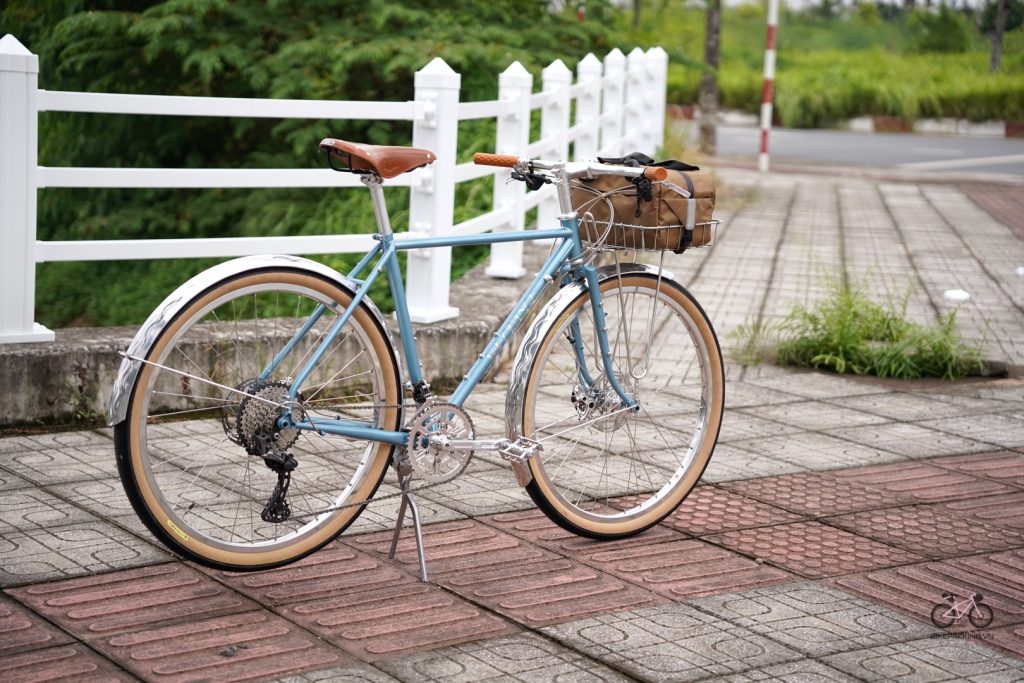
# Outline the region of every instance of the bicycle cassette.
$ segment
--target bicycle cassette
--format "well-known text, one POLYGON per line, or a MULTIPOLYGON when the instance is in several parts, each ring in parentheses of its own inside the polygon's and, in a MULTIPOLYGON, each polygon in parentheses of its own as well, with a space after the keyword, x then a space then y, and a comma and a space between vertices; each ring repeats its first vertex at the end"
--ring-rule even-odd
POLYGON ((418 412, 411 424, 408 441, 408 451, 413 469, 417 476, 430 483, 439 483, 454 478, 467 466, 473 452, 469 443, 475 438, 475 431, 469 415, 460 407, 446 403, 429 403, 418 412))

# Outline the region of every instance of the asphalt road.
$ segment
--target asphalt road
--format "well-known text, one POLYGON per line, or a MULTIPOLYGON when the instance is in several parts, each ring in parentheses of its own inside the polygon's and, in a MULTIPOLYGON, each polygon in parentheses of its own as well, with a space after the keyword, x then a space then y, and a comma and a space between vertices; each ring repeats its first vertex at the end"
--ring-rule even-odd
MULTIPOLYGON (((826 130, 800 130, 772 129, 769 140, 771 158, 788 161, 930 170, 998 173, 1024 176, 1024 139, 1019 139, 892 133, 872 133, 826 130)), ((756 157, 759 148, 760 130, 752 127, 719 126, 718 131, 718 153, 722 155, 756 157)))

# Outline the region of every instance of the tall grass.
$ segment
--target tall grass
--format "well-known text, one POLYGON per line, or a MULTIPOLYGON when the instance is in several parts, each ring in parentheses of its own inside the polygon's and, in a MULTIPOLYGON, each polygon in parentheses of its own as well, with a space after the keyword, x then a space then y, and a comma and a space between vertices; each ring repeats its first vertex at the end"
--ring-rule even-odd
POLYGON ((921 325, 905 319, 909 292, 900 300, 881 303, 869 299, 863 288, 832 280, 827 295, 810 308, 796 303, 785 319, 773 325, 757 320, 741 326, 728 337, 731 354, 740 362, 752 365, 768 359, 782 365, 821 368, 843 373, 905 379, 935 377, 953 380, 982 369, 980 346, 964 343, 956 329, 956 309, 945 314, 934 325, 921 325))

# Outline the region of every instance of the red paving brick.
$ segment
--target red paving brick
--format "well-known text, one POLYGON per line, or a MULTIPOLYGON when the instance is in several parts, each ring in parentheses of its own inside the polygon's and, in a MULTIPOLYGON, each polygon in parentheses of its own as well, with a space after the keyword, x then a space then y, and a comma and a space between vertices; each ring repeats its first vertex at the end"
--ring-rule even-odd
POLYGON ((189 621, 256 609, 255 604, 189 567, 179 564, 166 564, 12 589, 8 592, 37 612, 46 616, 86 641, 123 632, 156 627, 182 621, 189 621))
POLYGON ((147 681, 175 682, 205 680, 212 681, 233 681, 265 679, 287 673, 292 674, 327 668, 352 661, 339 651, 282 619, 265 611, 258 611, 219 617, 123 634, 95 642, 97 648, 147 681))
POLYGON ((1003 185, 988 183, 966 183, 959 186, 970 199, 995 219, 1015 232, 1019 238, 1024 239, 1024 198, 1020 193, 1007 191, 1003 185))
POLYGON ((707 538, 707 540, 771 563, 808 578, 818 578, 834 576, 923 560, 921 556, 815 522, 800 522, 763 528, 728 532, 707 538))
POLYGON ((929 460, 929 464, 937 466, 1019 487, 1024 488, 1024 454, 1011 451, 1001 451, 992 453, 982 453, 951 457, 938 458, 929 460))
POLYGON ((994 615, 992 627, 997 627, 1024 623, 1024 551, 1014 551, 920 564, 836 578, 828 582, 839 588, 862 596, 929 622, 932 607, 941 601, 944 592, 952 592, 961 597, 977 592, 982 594, 984 602, 992 608, 994 615))
POLYGON ((0 597, 0 657, 5 657, 16 653, 51 647, 71 642, 71 638, 37 616, 30 613, 22 607, 0 597))
POLYGON ((395 657, 418 651, 513 633, 516 629, 513 625, 434 586, 414 580, 396 585, 364 591, 354 591, 334 597, 288 605, 280 609, 282 614, 349 652, 370 661, 385 657, 395 657))
POLYGON ((246 574, 211 571, 213 576, 264 605, 271 606, 279 613, 360 658, 370 660, 386 656, 401 656, 417 651, 512 633, 516 629, 507 622, 432 585, 420 583, 416 577, 395 567, 393 562, 364 554, 344 545, 334 544, 292 565, 264 572, 246 574))
POLYGON ((135 681, 134 677, 118 669, 108 661, 92 652, 81 644, 70 645, 26 652, 7 657, 0 658, 0 681, 27 683, 47 681, 67 681, 71 683, 111 683, 121 681, 135 681))
POLYGON ((985 644, 997 647, 1018 658, 1024 659, 1024 625, 1015 625, 1007 627, 996 629, 989 628, 985 630, 985 644))
POLYGON ((677 509, 661 523, 667 526, 697 536, 701 536, 734 530, 764 526, 781 523, 799 521, 801 516, 718 487, 703 486, 695 489, 677 509))
POLYGON ((260 605, 272 608, 279 605, 337 596, 353 591, 362 591, 414 580, 410 575, 397 569, 393 564, 359 552, 347 546, 335 543, 295 563, 271 570, 252 573, 228 572, 199 568, 204 572, 251 598, 260 605))
POLYGON ((747 497, 805 516, 823 516, 891 506, 899 502, 881 492, 859 485, 839 481, 822 473, 803 473, 723 483, 722 487, 747 497))
POLYGON ((822 520, 831 525, 932 558, 951 558, 1024 546, 1024 537, 1010 531, 944 512, 936 506, 912 506, 864 512, 828 518, 822 520))
POLYGON ((655 527, 637 536, 617 541, 598 541, 581 538, 563 530, 552 523, 538 510, 495 515, 481 520, 601 571, 622 578, 673 600, 740 591, 787 581, 794 577, 776 568, 760 564, 719 547, 688 538, 667 528, 655 527))
MULTIPOLYGON (((429 526, 423 531, 431 579, 457 593, 522 623, 535 627, 570 621, 587 616, 662 604, 666 600, 654 593, 541 548, 533 547, 512 535, 471 520, 429 526)), ((346 539, 346 543, 379 556, 386 553, 390 542, 389 532, 346 539)), ((395 558, 411 573, 417 572, 415 547, 411 538, 405 537, 395 558)))
POLYGON ((946 503, 940 507, 955 515, 967 516, 985 523, 1020 532, 1024 532, 1024 492, 984 497, 946 503))
POLYGON ((859 484, 883 491, 907 503, 933 503, 1015 492, 1015 488, 993 481, 975 477, 923 463, 914 462, 835 471, 828 473, 844 484, 859 484))

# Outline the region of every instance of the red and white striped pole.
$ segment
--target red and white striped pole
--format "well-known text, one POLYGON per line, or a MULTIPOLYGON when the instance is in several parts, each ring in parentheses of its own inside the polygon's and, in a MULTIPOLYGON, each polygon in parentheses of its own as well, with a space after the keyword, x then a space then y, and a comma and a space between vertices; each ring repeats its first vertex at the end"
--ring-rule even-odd
POLYGON ((761 172, 768 172, 769 165, 768 146, 769 132, 771 127, 772 115, 773 84, 775 75, 777 26, 778 20, 779 0, 769 0, 765 56, 764 65, 764 80, 761 110, 761 127, 760 150, 758 161, 758 167, 761 172))

